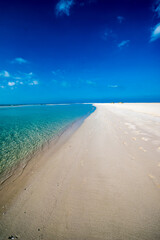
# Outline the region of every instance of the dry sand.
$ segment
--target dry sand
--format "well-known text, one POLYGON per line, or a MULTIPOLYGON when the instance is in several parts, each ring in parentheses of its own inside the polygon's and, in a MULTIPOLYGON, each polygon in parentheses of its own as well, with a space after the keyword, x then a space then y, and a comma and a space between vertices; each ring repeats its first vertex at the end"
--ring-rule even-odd
POLYGON ((160 240, 160 116, 160 104, 96 104, 97 110, 86 119, 84 123, 75 131, 73 135, 56 150, 50 149, 41 157, 42 159, 27 172, 27 168, 24 172, 17 180, 5 187, 1 192, 1 198, 0 239, 5 240, 12 235, 24 240, 42 239, 47 240, 137 240, 160 240), (30 172, 29 176, 26 175, 30 172))

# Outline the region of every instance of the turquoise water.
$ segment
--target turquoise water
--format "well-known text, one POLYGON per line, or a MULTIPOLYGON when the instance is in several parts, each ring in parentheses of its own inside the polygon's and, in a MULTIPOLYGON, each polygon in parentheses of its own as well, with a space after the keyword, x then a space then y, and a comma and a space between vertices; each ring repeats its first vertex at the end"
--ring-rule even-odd
POLYGON ((6 176, 11 175, 16 166, 21 163, 25 159, 29 158, 33 153, 41 148, 43 144, 47 143, 48 141, 52 139, 65 129, 65 128, 78 119, 93 111, 94 111, 94 106, 87 104, 74 104, 72 105, 54 105, 32 106, 10 107, 1 107, 0 110, 0 177, 3 181, 6 176))

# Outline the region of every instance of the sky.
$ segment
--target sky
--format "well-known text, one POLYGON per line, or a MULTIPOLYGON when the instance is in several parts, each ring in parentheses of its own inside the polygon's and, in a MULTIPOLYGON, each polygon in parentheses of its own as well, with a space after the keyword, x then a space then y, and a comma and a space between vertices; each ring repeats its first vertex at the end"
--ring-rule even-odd
POLYGON ((160 0, 31 0, 6 0, 0 2, 0 104, 54 103, 73 102, 112 102, 116 101, 131 102, 153 102, 160 101, 160 0))

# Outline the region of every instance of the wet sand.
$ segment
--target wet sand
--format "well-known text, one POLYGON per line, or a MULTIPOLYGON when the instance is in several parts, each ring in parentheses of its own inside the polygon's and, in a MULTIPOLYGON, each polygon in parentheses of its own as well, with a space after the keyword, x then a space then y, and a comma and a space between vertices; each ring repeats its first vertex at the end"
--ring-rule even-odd
POLYGON ((0 201, 1 206, 0 227, 0 239, 8 239, 9 235, 25 240, 31 239, 60 240, 132 240, 136 239, 143 240, 160 240, 160 114, 160 104, 95 104, 97 108, 72 135, 55 150, 49 148, 40 158, 34 166, 30 165, 17 180, 2 189, 0 201))

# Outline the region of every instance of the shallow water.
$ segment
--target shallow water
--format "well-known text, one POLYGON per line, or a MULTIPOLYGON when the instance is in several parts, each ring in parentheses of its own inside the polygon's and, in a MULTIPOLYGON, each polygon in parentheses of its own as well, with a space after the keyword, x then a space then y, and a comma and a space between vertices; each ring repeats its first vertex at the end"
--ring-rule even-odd
POLYGON ((0 110, 0 177, 3 181, 5 177, 11 175, 17 165, 30 156, 36 151, 41 148, 43 144, 54 138, 68 126, 75 121, 84 116, 95 109, 93 106, 88 104, 73 104, 71 105, 54 105, 32 106, 10 107, 1 107, 0 110))

